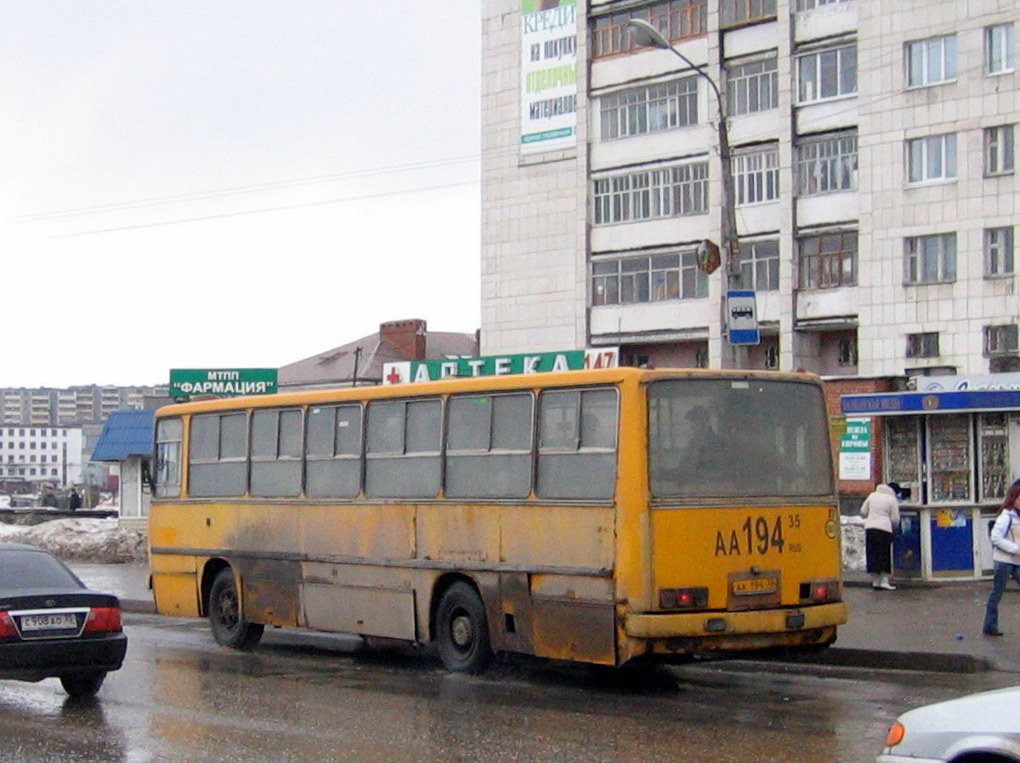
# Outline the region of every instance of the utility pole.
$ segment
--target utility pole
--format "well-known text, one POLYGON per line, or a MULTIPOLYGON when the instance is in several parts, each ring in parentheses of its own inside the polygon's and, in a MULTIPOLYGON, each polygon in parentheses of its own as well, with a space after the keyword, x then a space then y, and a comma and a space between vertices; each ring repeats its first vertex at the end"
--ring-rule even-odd
POLYGON ((728 331, 727 295, 742 288, 742 277, 739 258, 740 249, 735 212, 735 200, 727 117, 724 97, 714 79, 700 66, 694 63, 670 43, 655 26, 645 20, 634 18, 627 22, 636 44, 670 51, 679 58, 696 74, 706 80, 715 96, 717 107, 717 129, 720 164, 720 250, 725 278, 725 282, 720 299, 720 331, 726 338, 722 343, 722 367, 733 368, 747 368, 747 347, 730 343, 728 331))

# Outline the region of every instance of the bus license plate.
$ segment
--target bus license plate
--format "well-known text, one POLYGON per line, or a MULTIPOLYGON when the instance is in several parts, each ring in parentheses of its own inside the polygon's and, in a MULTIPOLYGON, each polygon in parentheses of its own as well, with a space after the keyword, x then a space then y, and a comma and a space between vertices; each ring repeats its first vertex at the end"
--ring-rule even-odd
POLYGON ((67 613, 63 614, 52 614, 28 615, 21 618, 21 631, 27 631, 53 630, 60 629, 75 629, 77 625, 76 619, 74 613, 67 613))
POLYGON ((767 576, 735 580, 732 584, 732 590, 734 595, 739 596, 765 594, 775 593, 778 589, 778 579, 775 577, 767 576))

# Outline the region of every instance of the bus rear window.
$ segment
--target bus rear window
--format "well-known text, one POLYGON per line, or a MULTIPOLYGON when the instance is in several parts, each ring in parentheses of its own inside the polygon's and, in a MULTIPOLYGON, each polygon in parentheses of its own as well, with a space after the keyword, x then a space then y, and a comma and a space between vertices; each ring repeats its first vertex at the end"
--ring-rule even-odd
POLYGON ((697 379, 657 381, 649 388, 649 455, 651 490, 654 498, 736 497, 740 496, 799 497, 831 495, 833 474, 824 401, 821 389, 813 384, 786 381, 697 379))

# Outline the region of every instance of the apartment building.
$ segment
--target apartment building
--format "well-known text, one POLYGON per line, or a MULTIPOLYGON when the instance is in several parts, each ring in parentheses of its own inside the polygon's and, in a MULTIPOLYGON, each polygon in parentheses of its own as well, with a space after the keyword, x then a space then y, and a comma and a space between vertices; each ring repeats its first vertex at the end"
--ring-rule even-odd
POLYGON ((62 487, 80 484, 83 473, 83 452, 82 429, 73 427, 19 427, 3 426, 0 430, 0 480, 51 484, 62 487))
POLYGON ((1020 370, 1015 234, 1020 206, 1015 167, 1015 136, 1019 113, 1016 28, 1020 12, 1015 0, 885 2, 860 0, 483 0, 482 354, 527 352, 587 346, 620 346, 623 363, 720 367, 731 364, 724 296, 735 285, 753 292, 761 343, 749 347, 742 363, 755 368, 803 369, 827 375, 855 377, 975 374, 1020 370), (722 244, 720 122, 726 123, 738 244, 715 270, 710 242, 722 244), (674 50, 638 46, 630 19, 645 19, 661 32, 674 50))
POLYGON ((48 426, 65 426, 71 424, 103 423, 111 412, 118 410, 143 409, 145 397, 167 397, 167 387, 123 387, 89 385, 67 388, 0 388, 0 424, 10 424, 41 427, 48 426))

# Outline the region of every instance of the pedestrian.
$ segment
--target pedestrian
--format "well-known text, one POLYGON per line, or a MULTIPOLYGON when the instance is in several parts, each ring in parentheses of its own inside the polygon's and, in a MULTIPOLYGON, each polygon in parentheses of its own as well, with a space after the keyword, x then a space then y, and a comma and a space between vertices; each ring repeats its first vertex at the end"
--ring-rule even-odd
POLYGON ((1020 510, 1020 480, 1016 480, 1008 490, 1000 511, 990 532, 990 538, 993 548, 994 573, 992 590, 987 601, 983 629, 983 634, 987 636, 1003 636, 998 626, 998 606, 1010 577, 1020 585, 1020 510))
POLYGON ((873 588, 880 590, 896 590, 890 581, 892 570, 892 545, 894 530, 899 525, 898 486, 893 483, 877 485, 872 493, 868 495, 861 507, 861 514, 864 518, 867 572, 871 575, 873 588))
POLYGON ((69 507, 72 512, 78 509, 82 506, 82 500, 76 489, 72 488, 69 498, 69 507))

